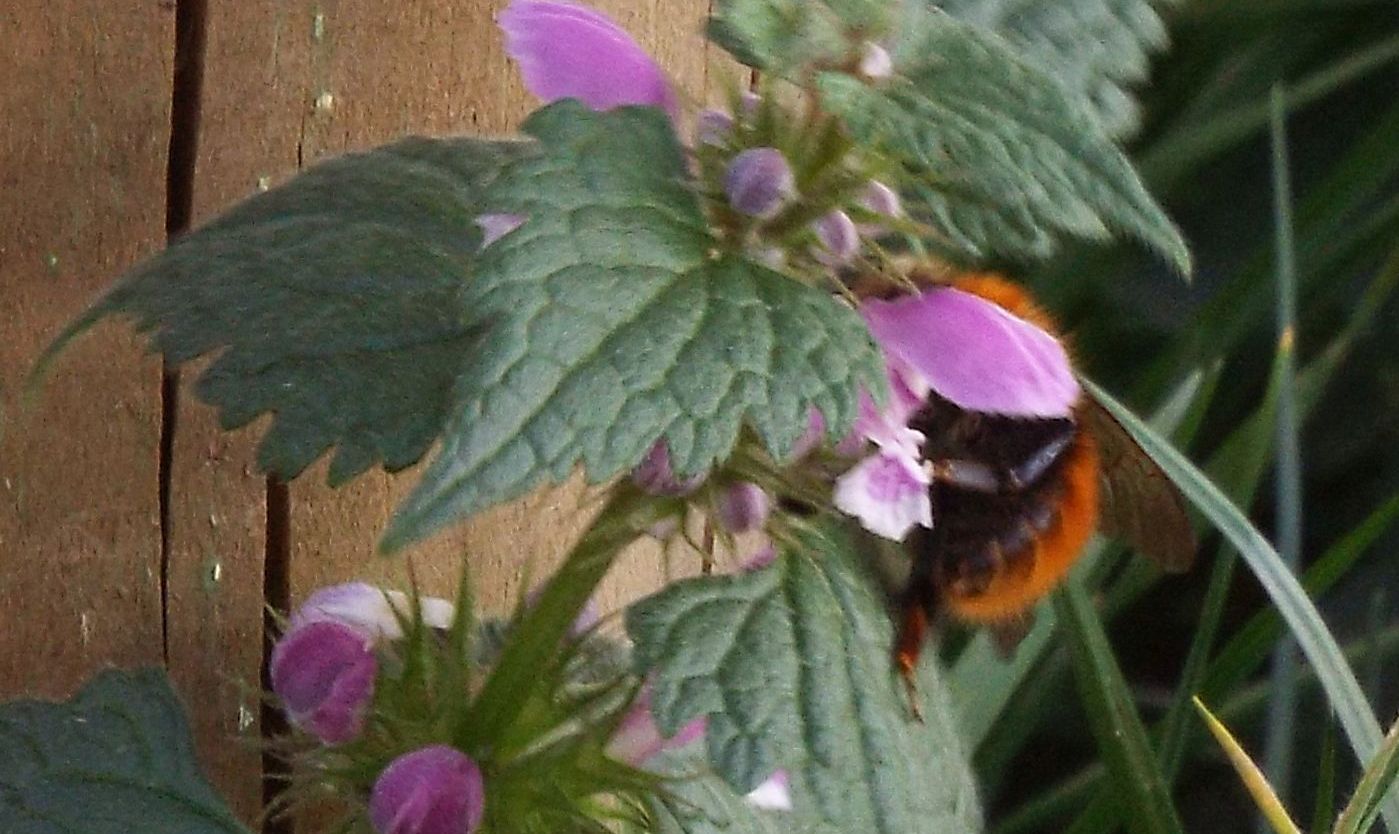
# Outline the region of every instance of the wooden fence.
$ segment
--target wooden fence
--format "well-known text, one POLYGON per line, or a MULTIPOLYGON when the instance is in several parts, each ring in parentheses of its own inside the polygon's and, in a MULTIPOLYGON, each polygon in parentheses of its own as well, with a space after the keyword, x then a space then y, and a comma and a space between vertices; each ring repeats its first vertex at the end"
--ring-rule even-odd
MULTIPOLYGON (((35 356, 60 328, 129 265, 161 248, 167 237, 322 158, 411 134, 509 132, 533 105, 505 56, 493 18, 504 0, 406 0, 394 4, 353 0, 8 0, 0 17, 0 463, 0 696, 64 697, 104 665, 165 664, 188 705, 205 770, 245 820, 256 817, 263 795, 258 684, 264 657, 264 605, 293 603, 319 584, 356 577, 403 582, 403 563, 373 557, 374 539, 415 475, 367 474, 339 492, 326 488, 324 461, 288 487, 268 483, 252 466, 258 426, 230 435, 219 432, 212 411, 192 398, 124 323, 104 325, 70 349, 32 403, 21 392, 35 356)), ((431 590, 446 591, 465 552, 486 605, 499 611, 518 597, 525 558, 556 559, 577 531, 580 487, 576 482, 494 511, 413 551, 414 566, 431 590)), ((650 49, 694 100, 711 98, 710 66, 730 71, 697 34, 708 5, 697 0, 602 0, 598 3, 650 49)), ((625 561, 603 600, 612 603, 657 584, 657 559, 640 552, 625 561)))

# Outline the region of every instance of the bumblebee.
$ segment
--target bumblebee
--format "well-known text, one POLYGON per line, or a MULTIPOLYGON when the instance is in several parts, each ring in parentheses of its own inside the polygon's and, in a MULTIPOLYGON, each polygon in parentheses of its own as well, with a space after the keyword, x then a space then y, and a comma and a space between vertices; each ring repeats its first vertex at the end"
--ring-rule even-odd
MULTIPOLYGON (((929 490, 935 526, 916 529, 908 541, 912 570, 899 600, 900 611, 894 661, 903 678, 909 683, 931 626, 945 613, 958 621, 992 627, 1005 644, 1024 632, 1027 611, 1062 582, 1096 529, 1119 539, 1173 573, 1188 569, 1196 547, 1183 500, 1173 484, 1123 427, 1084 390, 1068 416, 1051 418, 1012 417, 966 410, 934 393, 908 423, 925 437, 920 453, 931 479, 929 490)), ((1061 340, 1056 323, 1019 286, 997 276, 981 274, 946 275, 929 268, 909 273, 916 283, 949 286, 988 300, 1061 340)))

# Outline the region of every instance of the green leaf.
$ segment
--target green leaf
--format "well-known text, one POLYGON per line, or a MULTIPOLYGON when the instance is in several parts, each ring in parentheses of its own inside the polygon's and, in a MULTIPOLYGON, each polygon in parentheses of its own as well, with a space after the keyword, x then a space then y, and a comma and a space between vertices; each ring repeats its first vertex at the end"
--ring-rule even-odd
POLYGON ((198 768, 183 711, 161 671, 150 669, 132 672, 106 671, 87 684, 72 700, 62 704, 26 700, 0 705, 0 829, 9 834, 196 834, 249 834, 207 784, 198 768))
MULTIPOLYGON (((1198 510, 1209 519, 1238 550, 1276 606, 1317 675, 1357 757, 1364 763, 1377 754, 1383 738, 1381 728, 1354 674, 1335 639, 1296 578, 1269 543, 1228 498, 1182 454, 1094 384, 1086 383, 1094 395, 1113 413, 1198 510)), ((1399 804, 1392 796, 1384 807, 1386 821, 1390 828, 1399 828, 1399 804)))
POLYGON ((581 460, 592 482, 604 481, 638 462, 661 436, 669 443, 672 463, 681 475, 700 472, 729 453, 745 420, 774 455, 784 458, 807 426, 810 409, 822 411, 836 439, 854 422, 859 386, 882 391, 883 363, 857 313, 825 293, 717 248, 686 177, 685 161, 666 115, 652 108, 623 108, 597 114, 570 100, 543 109, 526 121, 525 130, 539 139, 538 151, 511 164, 487 196, 495 211, 525 215, 526 223, 482 252, 462 303, 482 329, 470 364, 462 370, 443 447, 385 536, 383 547, 392 550, 459 517, 520 495, 544 479, 565 479, 581 460))
POLYGON ((486 186, 507 161, 528 151, 522 143, 461 139, 439 140, 415 138, 321 164, 278 188, 253 197, 134 269, 59 337, 39 366, 97 321, 112 314, 130 315, 171 365, 217 353, 197 382, 196 394, 219 410, 223 428, 237 428, 268 412, 275 414, 259 449, 259 465, 284 479, 292 478, 333 445, 339 448, 330 468, 330 482, 340 484, 380 461, 390 472, 414 464, 438 437, 447 415, 452 385, 474 339, 458 297, 481 239, 473 219, 490 209, 480 200, 486 186))
POLYGON ((1158 251, 1183 274, 1190 273, 1190 255, 1180 233, 1147 192, 1130 163, 1079 98, 999 36, 932 10, 908 17, 894 55, 896 75, 880 86, 870 86, 854 76, 831 72, 820 74, 817 83, 824 105, 844 119, 859 142, 903 167, 909 208, 941 236, 930 243, 961 259, 980 260, 1000 256, 1043 258, 1055 252, 1060 234, 1103 241, 1117 230, 1135 236, 1158 251))
POLYGON ((865 29, 878 24, 886 14, 887 5, 873 0, 739 0, 718 0, 708 24, 708 37, 739 61, 753 68, 771 70, 780 75, 794 75, 812 64, 838 62, 851 50, 843 30, 849 25, 864 25, 865 29))
POLYGON ((1147 74, 1151 53, 1163 49, 1167 42, 1166 28, 1155 8, 1169 3, 1146 0, 1058 0, 1054 2, 1022 3, 980 0, 943 0, 937 4, 950 15, 996 32, 1016 48, 1018 53, 1053 76, 1083 99, 1109 133, 1117 136, 1137 128, 1140 109, 1125 87, 1143 80, 1147 74))
POLYGON ((1391 727, 1378 752, 1366 767, 1350 801, 1337 819, 1335 834, 1366 834, 1376 822, 1385 799, 1399 781, 1399 721, 1391 727))
POLYGON ((1122 806, 1122 818, 1131 832, 1142 834, 1175 834, 1184 831, 1170 798, 1170 789, 1152 748, 1124 677, 1117 663, 1100 619, 1080 580, 1072 577, 1056 598, 1056 608, 1070 641, 1077 679, 1085 711, 1122 806))
POLYGON ((628 609, 626 620, 639 667, 654 674, 653 708, 660 728, 669 734, 697 716, 708 717, 706 743, 712 767, 739 791, 748 791, 780 767, 789 771, 795 807, 827 831, 908 834, 979 831, 981 826, 970 773, 943 685, 932 662, 925 664, 920 684, 924 722, 915 721, 892 665, 892 626, 883 605, 848 538, 834 531, 807 531, 786 547, 773 566, 740 575, 705 577, 680 582, 628 609))

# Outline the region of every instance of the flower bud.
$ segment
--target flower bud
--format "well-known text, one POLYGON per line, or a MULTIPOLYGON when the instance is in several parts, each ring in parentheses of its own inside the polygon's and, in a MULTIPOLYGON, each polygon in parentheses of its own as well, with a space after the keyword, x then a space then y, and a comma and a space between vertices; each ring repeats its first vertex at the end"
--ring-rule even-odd
POLYGON ((371 823, 378 834, 470 834, 478 828, 484 816, 484 784, 480 769, 470 757, 455 748, 444 745, 431 745, 400 756, 392 761, 379 776, 371 792, 369 810, 371 823))
POLYGON ((651 449, 647 456, 633 471, 632 475, 634 483, 648 494, 658 496, 679 497, 694 491, 704 480, 703 473, 683 480, 678 479, 672 469, 668 449, 664 441, 658 441, 651 449))
POLYGON ((362 631, 340 622, 316 621, 293 628, 278 641, 272 652, 270 671, 272 689, 282 701, 293 724, 311 733, 330 746, 346 743, 359 735, 373 695, 377 666, 370 639, 362 631))
POLYGON ((853 220, 843 211, 835 210, 818 219, 814 224, 815 231, 825 249, 825 253, 833 265, 845 264, 852 260, 859 251, 860 245, 859 233, 853 220))
POLYGON ((793 172, 781 152, 771 147, 747 149, 735 156, 728 166, 725 178, 725 191, 732 207, 742 214, 764 219, 774 216, 795 196, 795 182, 793 172))
POLYGON ((743 90, 739 96, 741 114, 746 119, 751 119, 757 114, 762 102, 762 98, 759 94, 749 90, 743 90))
POLYGON ((736 483, 724 490, 717 502, 716 513, 720 524, 731 533, 739 534, 762 528, 766 521, 770 510, 769 496, 759 485, 745 481, 736 483))
POLYGON ((680 728, 673 736, 665 737, 653 718, 651 710, 652 685, 648 682, 642 686, 605 749, 607 754, 617 760, 641 767, 650 759, 666 750, 681 748, 703 737, 708 723, 704 717, 694 719, 680 728))
POLYGON ((897 192, 882 182, 871 180, 866 187, 860 199, 860 204, 874 213, 890 217, 899 217, 903 213, 900 199, 897 192))
POLYGON ((715 145, 722 145, 728 138, 733 129, 734 119, 726 112, 714 109, 705 109, 697 115, 696 136, 698 144, 715 145))
POLYGON ((872 42, 867 42, 864 47, 859 66, 859 73, 867 79, 880 79, 889 77, 893 71, 893 64, 890 54, 881 46, 872 42))

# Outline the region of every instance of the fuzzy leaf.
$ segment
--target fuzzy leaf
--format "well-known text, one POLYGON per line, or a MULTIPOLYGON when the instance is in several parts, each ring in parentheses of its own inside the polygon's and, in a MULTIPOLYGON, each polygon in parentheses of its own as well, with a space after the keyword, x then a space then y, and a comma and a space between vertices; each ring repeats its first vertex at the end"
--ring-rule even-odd
POLYGON ((822 74, 817 83, 826 106, 843 117, 859 141, 903 166, 911 212, 932 226, 939 237, 930 242, 951 256, 976 261, 999 256, 1043 258, 1055 252, 1060 234, 1104 240, 1114 232, 1129 233, 1154 248, 1185 275, 1190 271, 1190 255, 1177 229, 1145 189, 1130 162, 1079 97, 996 35, 933 10, 908 17, 894 55, 896 75, 880 86, 869 86, 853 76, 832 72, 822 74))
POLYGON ((197 382, 196 393, 219 410, 223 428, 236 428, 269 411, 275 415, 259 447, 259 465, 282 478, 291 479, 333 445, 340 447, 330 468, 331 483, 342 483, 380 461, 390 472, 414 464, 439 435, 447 413, 452 386, 473 338, 458 296, 481 238, 473 219, 489 209, 479 200, 485 187, 506 162, 528 150, 520 143, 460 139, 438 140, 415 138, 318 165, 282 186, 252 198, 132 270, 57 340, 47 357, 101 318, 117 313, 131 316, 172 365, 217 353, 197 382))
POLYGON ((249 834, 211 789, 198 769, 184 714, 161 671, 145 670, 134 672, 106 671, 94 679, 66 704, 26 700, 0 705, 0 830, 10 834, 195 834, 249 834))
POLYGON ((604 481, 636 463, 660 436, 669 442, 672 465, 681 476, 702 471, 729 452, 746 420, 773 454, 785 458, 806 426, 809 409, 822 410, 835 439, 854 422, 859 384, 882 391, 882 362, 859 316, 829 295, 717 248, 687 180, 682 152, 663 113, 650 108, 621 108, 597 114, 569 100, 541 109, 525 123, 525 130, 539 139, 539 151, 513 164, 488 195, 494 210, 527 216, 525 225, 483 250, 463 302, 483 331, 460 378, 443 448, 387 532, 383 546, 392 550, 459 517, 517 496, 546 479, 562 480, 582 461, 591 482, 604 481))
POLYGON ((1146 78, 1151 54, 1167 46, 1167 30, 1156 8, 1170 4, 1171 0, 1059 0, 1031 3, 1009 3, 1002 0, 944 0, 935 4, 951 15, 999 34, 1024 58, 1058 79, 1063 85, 1080 95, 1109 133, 1120 136, 1137 128, 1140 108, 1125 88, 1146 78))
POLYGON ((654 674, 653 708, 662 731, 670 733, 697 716, 708 717, 706 741, 710 763, 737 791, 749 791, 779 767, 788 770, 796 811, 823 831, 937 834, 980 831, 980 818, 971 777, 944 687, 932 664, 926 664, 921 683, 925 723, 914 721, 891 662, 892 627, 880 596, 859 563, 850 541, 839 533, 807 532, 767 568, 735 576, 704 577, 681 582, 629 608, 626 619, 639 667, 654 674))

